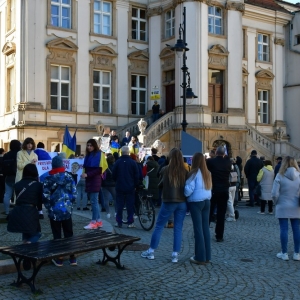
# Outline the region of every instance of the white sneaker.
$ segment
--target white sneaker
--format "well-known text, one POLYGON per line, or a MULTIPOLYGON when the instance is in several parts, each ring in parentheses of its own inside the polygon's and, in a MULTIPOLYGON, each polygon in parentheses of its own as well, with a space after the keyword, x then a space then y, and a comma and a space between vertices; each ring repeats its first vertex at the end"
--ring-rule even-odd
POLYGON ((154 259, 154 252, 149 252, 149 250, 145 251, 141 253, 141 257, 146 258, 152 260, 154 259))
POLYGON ((288 261, 289 259, 289 257, 287 253, 285 253, 279 252, 281 253, 277 253, 277 258, 281 259, 285 261, 288 261))
POLYGON ((256 213, 264 215, 266 213, 264 212, 259 211, 256 213))
POLYGON ((300 261, 300 254, 298 253, 294 253, 293 256, 293 260, 298 261, 300 261))
POLYGON ((225 221, 230 221, 228 222, 232 221, 236 221, 235 218, 231 217, 229 217, 225 219, 227 220, 225 221))
POLYGON ((107 215, 108 220, 109 219, 110 219, 111 216, 109 212, 107 215))
POLYGON ((172 261, 173 263, 177 263, 178 261, 178 253, 174 254, 172 254, 172 261))

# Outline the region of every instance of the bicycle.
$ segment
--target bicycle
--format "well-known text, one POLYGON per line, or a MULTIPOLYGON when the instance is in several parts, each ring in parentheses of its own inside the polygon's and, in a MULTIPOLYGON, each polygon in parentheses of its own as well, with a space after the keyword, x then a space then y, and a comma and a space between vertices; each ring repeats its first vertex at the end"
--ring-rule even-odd
MULTIPOLYGON (((140 186, 136 191, 136 195, 134 207, 135 216, 138 218, 141 226, 144 230, 148 231, 152 229, 154 225, 155 221, 155 208, 153 203, 152 200, 153 195, 149 194, 147 194, 147 190, 144 189, 144 186, 140 186)), ((123 210, 123 219, 122 223, 127 224, 127 212, 126 210, 123 210)))

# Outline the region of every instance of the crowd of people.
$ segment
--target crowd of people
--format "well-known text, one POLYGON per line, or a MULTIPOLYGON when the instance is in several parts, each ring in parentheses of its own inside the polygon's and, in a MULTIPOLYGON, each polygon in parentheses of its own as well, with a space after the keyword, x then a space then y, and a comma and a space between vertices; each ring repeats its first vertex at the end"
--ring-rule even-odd
MULTIPOLYGON (((288 239, 288 222, 290 218, 294 241, 293 260, 299 260, 300 234, 299 228, 300 210, 299 201, 300 185, 299 168, 294 158, 289 156, 277 158, 277 165, 273 171, 272 161, 257 157, 257 151, 253 150, 243 169, 241 157, 229 158, 225 148, 221 146, 215 150, 211 150, 209 159, 199 152, 193 155, 191 165, 188 165, 179 148, 173 148, 167 157, 158 155, 157 149, 151 149, 151 155, 146 155, 141 162, 138 153, 138 139, 127 131, 121 143, 113 130, 104 138, 109 138, 110 150, 104 153, 94 138, 87 141, 85 154, 80 155, 83 170, 79 179, 75 178, 73 172, 67 172, 64 166, 62 153, 52 158, 52 170, 40 179, 36 165, 37 161, 51 159, 41 141, 36 148, 34 139, 28 137, 22 142, 13 139, 10 143, 10 151, 6 152, 0 148, 1 188, 5 213, 8 219, 8 231, 21 233, 23 243, 36 243, 41 236, 40 220, 44 218, 42 208, 43 204, 47 211, 54 240, 73 236, 72 211, 76 201, 77 210, 88 210, 88 200, 91 206, 91 221, 83 229, 94 230, 103 227, 102 212, 106 211, 106 217, 111 218, 111 199, 114 206, 115 226, 121 228, 125 223, 128 228, 134 228, 134 207, 138 188, 143 184, 151 195, 154 202, 160 208, 149 248, 140 255, 144 258, 154 259, 154 252, 157 248, 164 228, 173 228, 174 235, 171 261, 176 263, 181 249, 183 224, 186 215, 191 215, 194 232, 195 250, 189 261, 196 264, 208 264, 211 260, 210 222, 215 222, 215 234, 216 242, 224 242, 225 221, 235 221, 238 217, 235 207, 242 196, 243 180, 243 170, 247 179, 249 191, 249 201, 246 205, 252 207, 256 204, 260 206, 259 214, 265 214, 266 207, 271 215, 275 204, 275 217, 279 219, 281 250, 277 255, 278 259, 289 260, 287 247, 288 239), (123 207, 126 206, 127 220, 123 218, 123 207), (11 210, 11 203, 15 204, 11 210)), ((59 267, 63 265, 63 257, 53 260, 54 265, 59 267)), ((71 255, 68 262, 72 265, 77 265, 76 255, 71 255)))

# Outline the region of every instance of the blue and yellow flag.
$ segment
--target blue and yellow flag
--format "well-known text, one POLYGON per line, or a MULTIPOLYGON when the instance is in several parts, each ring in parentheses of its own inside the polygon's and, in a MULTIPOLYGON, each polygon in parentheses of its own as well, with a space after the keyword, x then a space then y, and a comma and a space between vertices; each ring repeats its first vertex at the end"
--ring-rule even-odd
POLYGON ((73 153, 75 156, 76 146, 76 130, 73 136, 72 138, 68 129, 67 125, 66 125, 63 142, 62 152, 66 153, 66 157, 69 158, 73 153))
POLYGON ((92 153, 86 156, 84 162, 83 168, 85 169, 87 167, 101 167, 102 169, 102 173, 104 173, 108 167, 107 161, 106 158, 105 153, 104 153, 100 151, 95 152, 97 153, 92 153))

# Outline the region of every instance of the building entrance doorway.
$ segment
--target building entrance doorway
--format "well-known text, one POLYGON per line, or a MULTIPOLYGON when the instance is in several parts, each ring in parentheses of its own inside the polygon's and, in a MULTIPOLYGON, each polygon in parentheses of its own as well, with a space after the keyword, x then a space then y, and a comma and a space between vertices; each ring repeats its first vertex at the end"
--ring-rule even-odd
POLYGON ((166 98, 165 96, 166 102, 166 113, 173 111, 173 110, 175 107, 175 84, 173 84, 165 86, 165 92, 166 98))
POLYGON ((212 146, 215 151, 219 146, 221 146, 225 147, 225 150, 228 156, 228 157, 232 157, 232 153, 231 144, 226 141, 222 140, 218 140, 214 141, 212 146))

